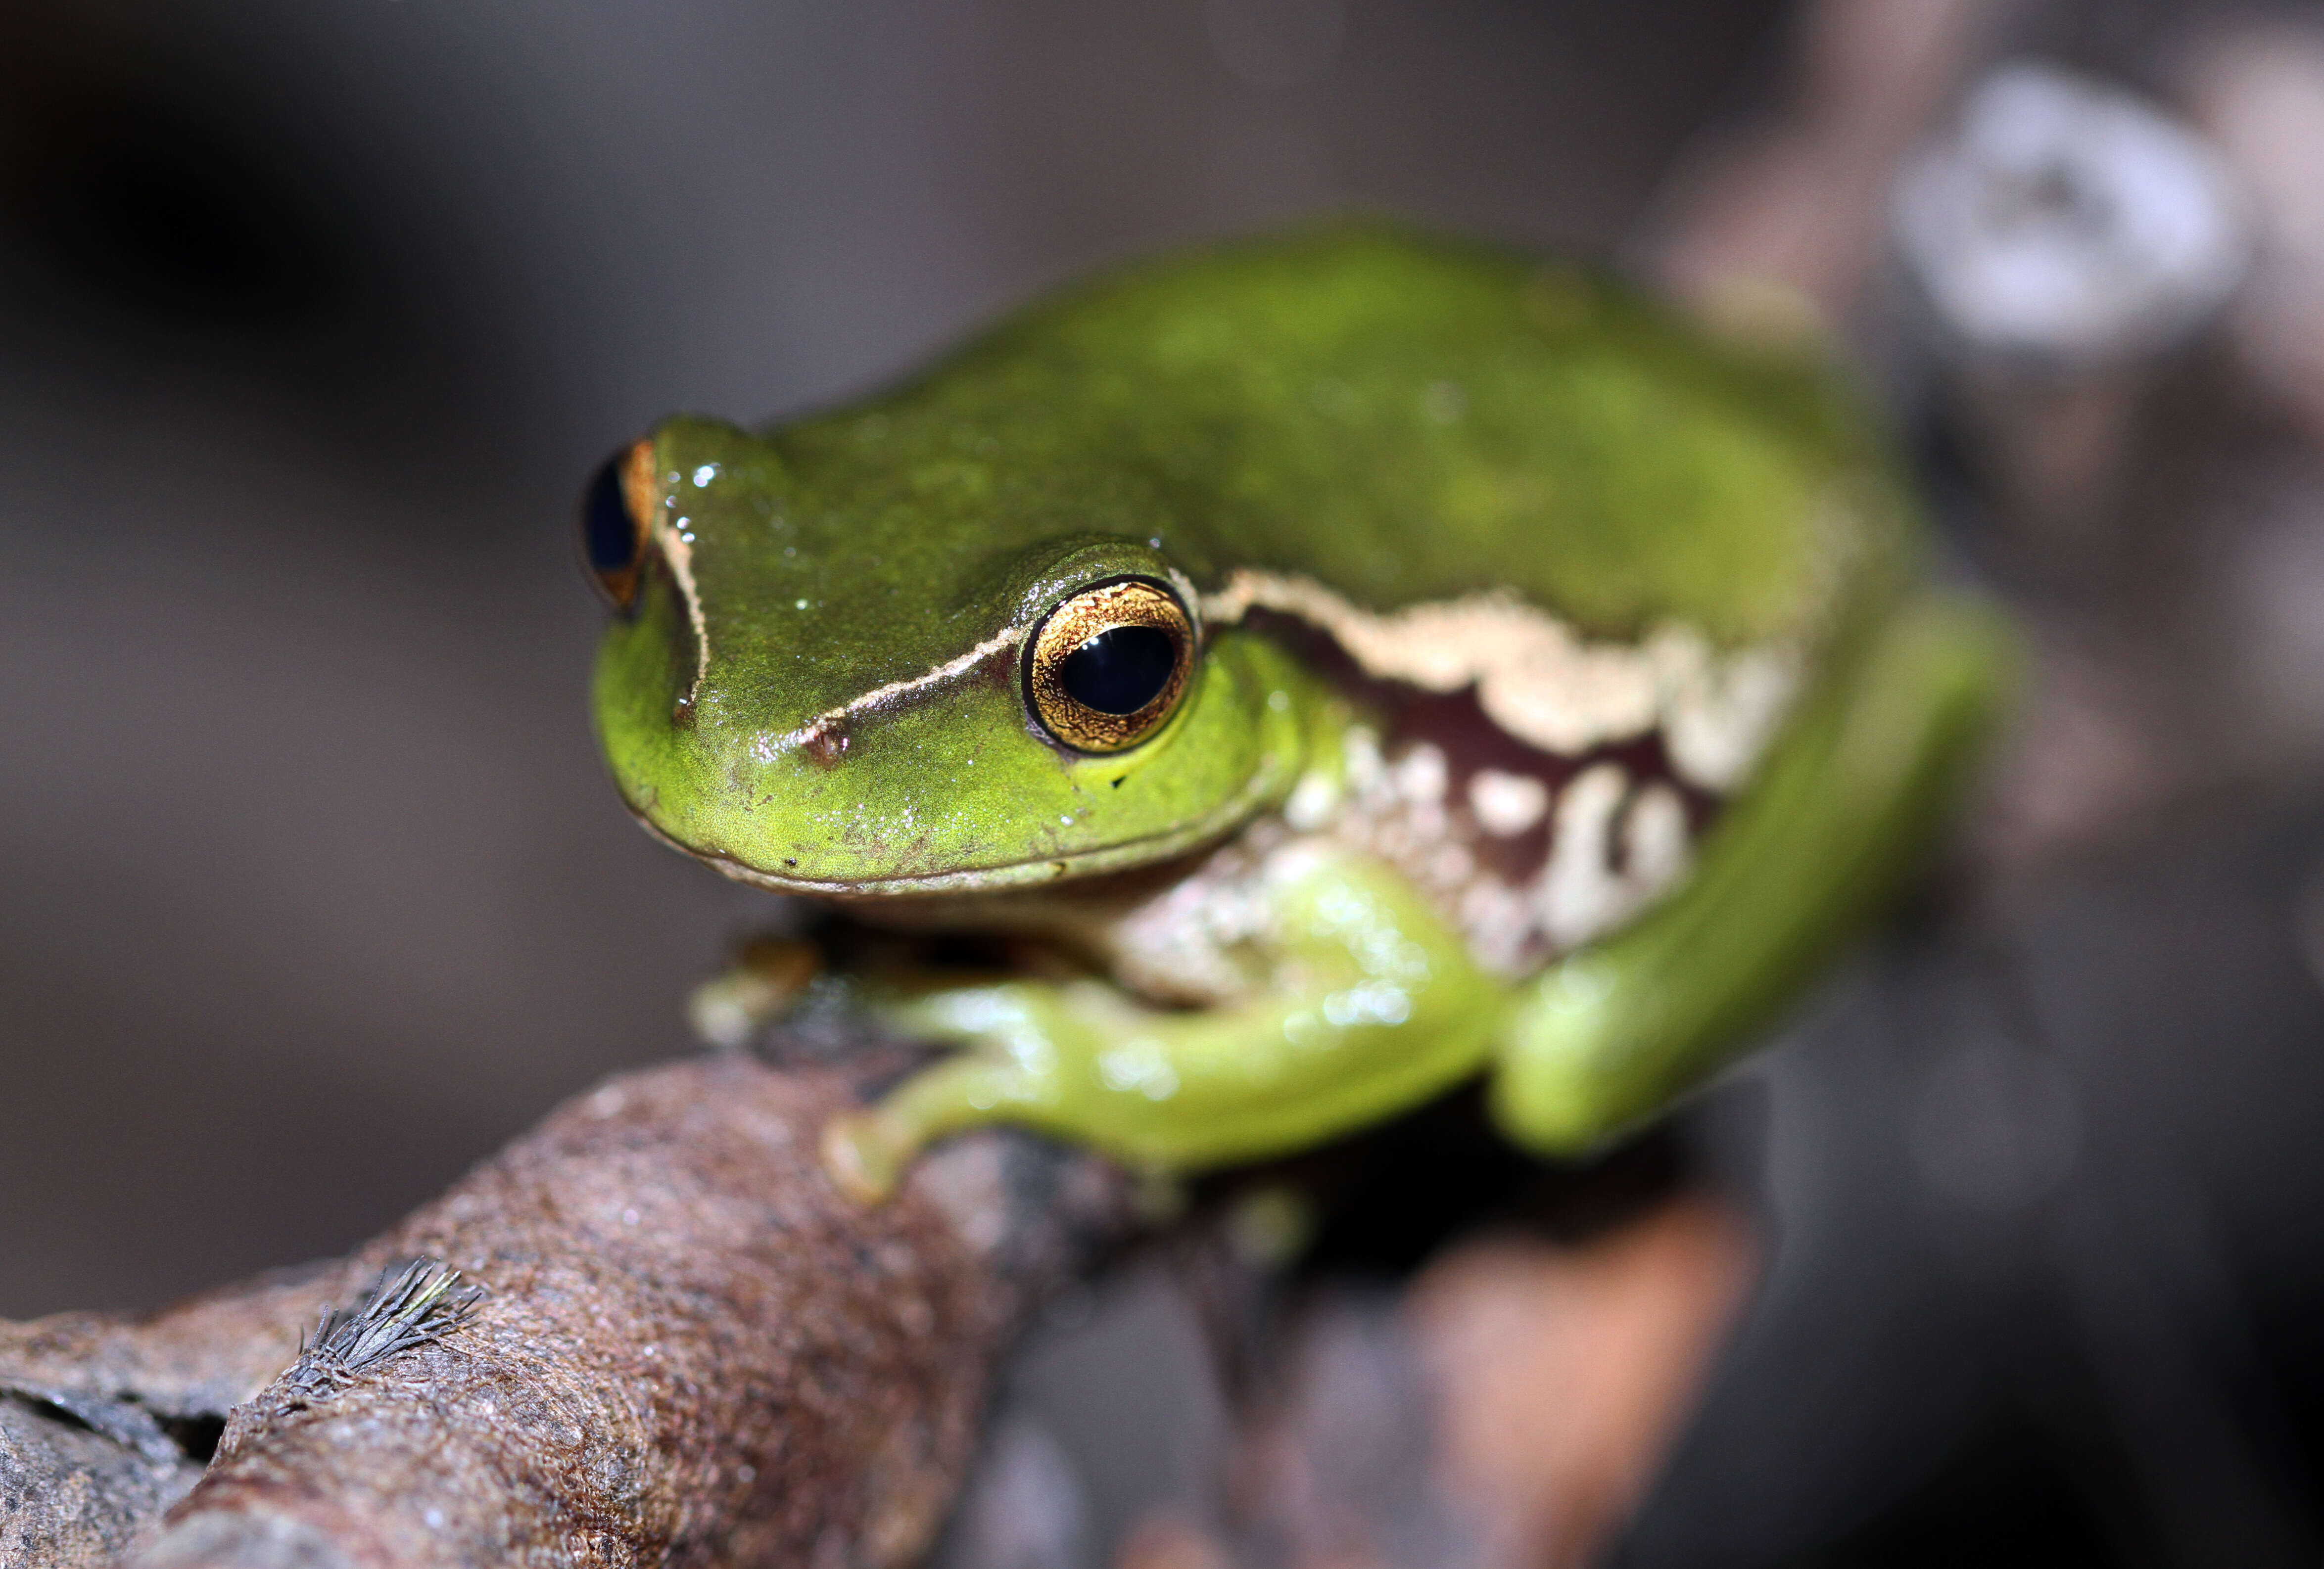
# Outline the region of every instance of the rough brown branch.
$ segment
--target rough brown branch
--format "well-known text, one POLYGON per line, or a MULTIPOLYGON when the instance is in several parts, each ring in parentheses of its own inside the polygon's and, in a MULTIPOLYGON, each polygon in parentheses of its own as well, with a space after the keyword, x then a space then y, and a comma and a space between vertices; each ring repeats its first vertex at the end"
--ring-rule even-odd
MULTIPOLYGON (((884 1065, 877 1046, 850 1056, 855 1069, 783 1071, 726 1057, 621 1078, 568 1105, 400 1226, 347 1259, 211 1294, 142 1322, 76 1314, 0 1329, 0 1564, 23 1569, 111 1564, 126 1548, 136 1569, 396 1569, 422 1565, 763 1564, 891 1569, 929 1543, 967 1466, 993 1364, 1047 1286, 1094 1260, 1134 1224, 1126 1184, 1102 1164, 1014 1134, 959 1140, 921 1164, 896 1202, 867 1210, 836 1193, 815 1154, 820 1128, 884 1065)), ((1650 1186, 1647 1205, 1587 1242, 1486 1241, 1452 1248, 1400 1293, 1328 1290, 1269 1341, 1222 1497, 1148 1523, 1120 1546, 1124 1568, 1425 1562, 1480 1569, 1583 1561, 1636 1500, 1749 1272, 1742 1227, 1719 1207, 1650 1186)), ((1233 1270, 1208 1228, 1185 1253, 1195 1278, 1233 1270)), ((1584 1211, 1612 1170, 1550 1184, 1584 1211)))
POLYGON ((620 1078, 569 1104, 389 1234, 346 1260, 210 1295, 142 1322, 76 1314, 0 1328, 0 1564, 44 1566, 105 1563, 131 1543, 135 1564, 374 1569, 410 1564, 901 1564, 926 1546, 966 1463, 991 1364, 1044 1288, 1122 1232, 1130 1214, 1122 1188, 1102 1166, 1010 1134, 964 1139, 922 1165, 897 1201, 867 1210, 834 1191, 815 1156, 817 1129, 857 1094, 861 1078, 826 1070, 781 1072, 734 1057, 620 1078), (426 1294, 439 1276, 397 1277, 416 1259, 438 1260, 484 1293, 470 1308, 426 1294), (362 1308, 337 1321, 302 1358, 302 1337, 326 1311, 362 1308))

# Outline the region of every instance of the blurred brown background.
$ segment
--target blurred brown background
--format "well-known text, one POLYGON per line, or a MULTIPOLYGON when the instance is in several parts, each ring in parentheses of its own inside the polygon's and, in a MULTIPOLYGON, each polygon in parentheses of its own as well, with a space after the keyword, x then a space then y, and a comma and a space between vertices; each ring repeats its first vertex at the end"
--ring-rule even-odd
MULTIPOLYGON (((675 408, 759 418, 864 388, 995 308, 1112 257, 1357 203, 1680 277, 1721 234, 1713 188, 1794 130, 1849 144, 1846 105, 1816 120, 1812 14, 1775 0, 1196 0, 624 5, 372 0, 175 7, 92 0, 0 11, 0 1313, 142 1304, 358 1242, 594 1077, 687 1049, 678 1005, 753 904, 638 834, 601 780, 582 704, 596 610, 569 559, 573 498, 603 453, 675 408)), ((1861 968, 1801 1037, 1699 1115, 1732 1181, 1770 1216, 1773 1272, 1625 1556, 1637 1564, 1914 1562, 1957 1554, 1927 1521, 1992 1520, 1986 1542, 2046 1562, 2314 1562, 2323 1427, 2324 1009, 2311 971, 2324 950, 2324 466, 2301 313, 2324 296, 2324 87, 2298 72, 2324 7, 2029 3, 1884 10, 1962 29, 1928 81, 1932 115, 1983 62, 2028 51, 2145 89, 2214 134, 2265 208, 2265 285, 2117 399, 2115 447, 2061 481, 2028 480, 2006 438, 2055 403, 1984 397, 1919 340, 1880 252, 1881 183, 1788 177, 1852 200, 1869 276, 1845 312, 1926 472, 1961 558, 2024 609, 2043 678, 1969 871, 1968 908, 1861 968)), ((1208 1418, 1163 1387, 1194 1358, 1150 1301, 1032 1368, 1031 1386, 1101 1382, 1108 1359, 1150 1363, 1139 1439, 1082 1454, 1102 1521, 1119 1523, 1208 1418)))

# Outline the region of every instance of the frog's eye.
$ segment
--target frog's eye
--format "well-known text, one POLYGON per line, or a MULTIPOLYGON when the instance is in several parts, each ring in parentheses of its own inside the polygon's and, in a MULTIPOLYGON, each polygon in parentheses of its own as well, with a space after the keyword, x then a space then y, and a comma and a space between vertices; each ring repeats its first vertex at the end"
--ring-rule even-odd
POLYGON ((1046 616, 1031 639, 1025 675, 1027 702, 1042 724, 1065 745, 1084 752, 1116 752, 1135 745, 1160 728, 1185 690, 1195 648, 1193 625, 1179 598, 1165 583, 1133 576, 1094 585, 1061 602, 1046 616))
POLYGON ((653 511, 653 443, 649 439, 633 444, 608 459, 593 478, 583 496, 580 516, 580 544, 585 565, 595 585, 614 610, 626 614, 635 607, 653 511))

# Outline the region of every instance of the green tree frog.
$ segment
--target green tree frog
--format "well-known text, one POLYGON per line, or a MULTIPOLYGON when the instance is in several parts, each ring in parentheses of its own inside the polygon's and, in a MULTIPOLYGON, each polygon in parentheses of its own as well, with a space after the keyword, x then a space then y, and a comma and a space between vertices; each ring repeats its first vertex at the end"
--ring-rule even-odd
POLYGON ((594 683, 596 729, 623 800, 652 833, 738 880, 836 904, 855 927, 994 935, 1051 957, 1012 970, 865 984, 893 1023, 957 1048, 828 1132, 825 1153, 858 1192, 882 1193, 932 1139, 994 1120, 1026 1125, 1177 1172, 1275 1155, 1359 1129, 1481 1074, 1498 1124, 1536 1152, 1577 1152, 1647 1116, 1715 1070, 1911 867, 2006 685, 2010 642, 1988 610, 1930 581, 1913 507, 1881 443, 1814 357, 1720 345, 1619 285, 1491 249, 1377 226, 1316 230, 1147 264, 1032 307, 881 396, 764 432, 677 417, 608 463, 584 502, 585 554, 613 608, 594 683))

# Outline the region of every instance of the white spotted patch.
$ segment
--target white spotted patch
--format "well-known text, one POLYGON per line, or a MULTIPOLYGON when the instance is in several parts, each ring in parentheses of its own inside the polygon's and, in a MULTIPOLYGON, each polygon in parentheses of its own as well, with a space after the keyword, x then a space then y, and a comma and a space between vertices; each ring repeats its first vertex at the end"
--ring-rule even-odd
POLYGON ((1551 855, 1534 893, 1543 932, 1555 950, 1568 950, 1615 929, 1678 879, 1688 861, 1688 836, 1684 805, 1668 784, 1655 781, 1637 790, 1619 766, 1602 762, 1578 775, 1560 795, 1551 855))
POLYGON ((1582 771, 1562 791, 1556 806, 1550 858, 1534 894, 1542 930, 1558 949, 1571 949, 1604 928, 1620 899, 1619 879, 1613 867, 1613 824, 1628 784, 1627 773, 1616 764, 1601 763, 1582 771))
POLYGON ((1340 781, 1320 769, 1302 776, 1283 805, 1284 821, 1295 830, 1306 833, 1323 827, 1337 812, 1344 798, 1340 781))
POLYGON ((1266 950, 1272 939, 1270 888, 1312 867, 1314 856, 1352 848, 1392 866, 1456 927, 1480 967, 1512 980, 1535 972, 1549 959, 1614 930, 1677 883, 1689 864, 1691 827, 1685 801, 1668 780, 1638 778, 1611 759, 1591 764, 1554 788, 1544 778, 1481 768, 1462 776, 1442 748, 1425 741, 1403 741, 1386 755, 1370 728, 1349 729, 1336 775, 1321 769, 1293 790, 1297 811, 1259 820, 1172 882, 1077 927, 1083 934, 1100 933, 1113 976, 1148 1000, 1176 1005, 1216 1005, 1252 996, 1274 984, 1266 950), (1510 860, 1517 835, 1495 830, 1486 820, 1499 810, 1500 829, 1539 835, 1540 846, 1510 860))
POLYGON ((1648 647, 1664 659, 1662 728, 1667 756, 1681 777, 1704 790, 1730 792, 1745 781, 1788 709, 1799 683, 1798 657, 1789 650, 1765 647, 1745 649, 1721 661, 1698 634, 1672 630, 1658 634, 1648 647))
POLYGON ((1690 858, 1690 837, 1685 807, 1675 790, 1664 782, 1647 784, 1631 803, 1624 821, 1624 871, 1638 904, 1676 883, 1684 871, 1690 858))
POLYGON ((1441 748, 1425 741, 1404 743, 1385 758, 1368 728, 1350 730, 1344 788, 1336 816, 1324 826, 1308 817, 1292 828, 1304 834, 1322 833, 1394 865, 1459 928, 1480 965, 1512 978, 1618 927, 1676 884, 1690 865, 1692 832, 1686 801, 1670 780, 1637 776, 1616 760, 1597 760, 1554 785, 1548 777, 1483 767, 1457 778, 1441 748))
POLYGON ((1268 931, 1263 875, 1270 855, 1293 840, 1283 823, 1264 820, 1212 854, 1191 873, 1103 927, 1115 977, 1152 1000, 1184 1005, 1211 1005, 1229 1001, 1266 982, 1264 970, 1251 968, 1251 948, 1268 931))
POLYGON ((1537 776, 1490 768, 1480 769, 1469 782, 1469 804, 1480 827, 1489 834, 1499 838, 1513 838, 1526 832, 1545 819, 1551 796, 1547 785, 1537 776))
POLYGON ((1445 796, 1448 775, 1444 752, 1434 744, 1422 743, 1411 747, 1394 768, 1393 776, 1397 793, 1414 807, 1430 806, 1442 803, 1445 796))

